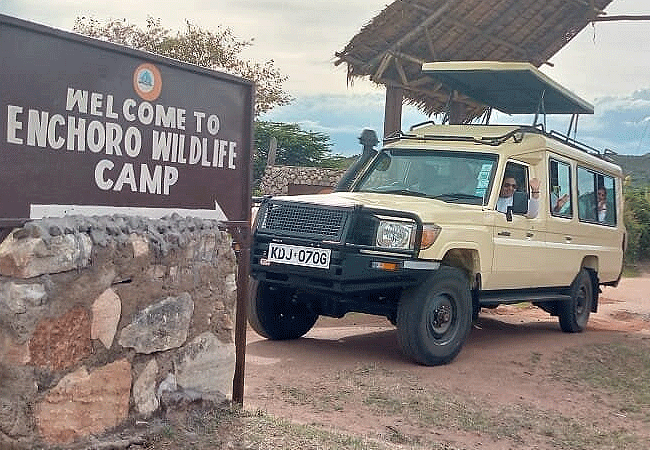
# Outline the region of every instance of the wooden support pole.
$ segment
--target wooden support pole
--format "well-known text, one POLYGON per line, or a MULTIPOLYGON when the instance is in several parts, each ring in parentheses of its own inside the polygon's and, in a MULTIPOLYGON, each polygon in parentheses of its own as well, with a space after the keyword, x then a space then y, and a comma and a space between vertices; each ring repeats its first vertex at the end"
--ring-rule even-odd
POLYGON ((235 351, 236 355, 233 385, 232 402, 240 406, 243 406, 244 386, 245 354, 246 350, 247 312, 248 297, 253 294, 249 290, 250 256, 250 245, 251 241, 250 226, 250 222, 227 222, 226 225, 233 238, 238 265, 238 270, 236 282, 237 288, 237 292, 235 326, 235 351))
POLYGON ((386 86, 385 114, 384 125, 384 139, 397 131, 401 131, 402 106, 403 98, 403 92, 401 88, 393 86, 386 86))
POLYGON ((455 91, 449 106, 449 124, 452 125, 462 124, 465 118, 466 114, 466 108, 464 104, 458 101, 454 98, 457 94, 456 95, 455 91))
POLYGON ((650 15, 618 15, 616 16, 599 16, 589 20, 593 22, 618 21, 650 21, 650 15))
POLYGON ((269 144, 269 148, 267 158, 267 166, 271 167, 275 165, 276 156, 277 152, 277 144, 278 146, 277 138, 273 135, 270 139, 269 144))

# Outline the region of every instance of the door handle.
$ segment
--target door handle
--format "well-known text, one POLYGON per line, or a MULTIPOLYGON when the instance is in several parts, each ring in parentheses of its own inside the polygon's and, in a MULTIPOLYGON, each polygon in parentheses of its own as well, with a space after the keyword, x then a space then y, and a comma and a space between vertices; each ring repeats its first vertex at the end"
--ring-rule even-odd
POLYGON ((502 236, 509 236, 512 234, 508 231, 502 231, 497 233, 499 234, 497 235, 502 236))
POLYGON ((572 237, 570 236, 565 236, 565 240, 568 242, 572 241, 572 237))
POLYGON ((527 238, 530 238, 534 236, 534 233, 532 232, 527 232, 526 235, 527 238))

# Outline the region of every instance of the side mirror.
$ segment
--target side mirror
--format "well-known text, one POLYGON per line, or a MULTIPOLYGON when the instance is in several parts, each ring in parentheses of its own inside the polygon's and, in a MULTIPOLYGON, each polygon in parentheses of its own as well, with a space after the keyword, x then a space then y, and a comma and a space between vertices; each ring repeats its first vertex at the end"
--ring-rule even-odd
POLYGON ((513 196, 512 213, 517 214, 526 214, 528 211, 528 195, 524 192, 516 191, 513 196))

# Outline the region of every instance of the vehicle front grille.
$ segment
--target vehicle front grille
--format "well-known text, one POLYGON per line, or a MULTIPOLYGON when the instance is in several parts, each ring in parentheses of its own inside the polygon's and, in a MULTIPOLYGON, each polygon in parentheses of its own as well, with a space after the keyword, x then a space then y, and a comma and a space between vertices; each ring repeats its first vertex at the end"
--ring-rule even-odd
POLYGON ((263 210, 263 216, 259 226, 260 230, 278 233, 283 235, 302 236, 316 236, 326 239, 340 241, 348 216, 348 211, 342 209, 330 208, 293 202, 269 202, 263 210))

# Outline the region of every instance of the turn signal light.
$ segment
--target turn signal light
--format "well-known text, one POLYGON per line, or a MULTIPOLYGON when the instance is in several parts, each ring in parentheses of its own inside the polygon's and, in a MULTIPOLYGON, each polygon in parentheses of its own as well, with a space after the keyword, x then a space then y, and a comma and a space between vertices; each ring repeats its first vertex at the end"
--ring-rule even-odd
POLYGON ((420 250, 429 248, 435 241, 440 234, 442 228, 434 224, 433 224, 423 226, 422 235, 420 246, 420 250))
POLYGON ((374 268, 387 271, 396 271, 400 269, 400 265, 399 263, 387 262, 373 261, 371 265, 374 268))

